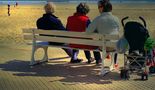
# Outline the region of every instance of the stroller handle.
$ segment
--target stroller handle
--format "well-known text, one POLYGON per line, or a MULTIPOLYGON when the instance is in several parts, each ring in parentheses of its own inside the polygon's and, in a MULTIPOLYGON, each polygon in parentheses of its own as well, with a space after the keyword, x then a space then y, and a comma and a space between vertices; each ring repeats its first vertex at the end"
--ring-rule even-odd
POLYGON ((143 22, 146 29, 146 22, 143 17, 139 16, 139 17, 143 22))
MULTIPOLYGON (((121 21, 123 28, 125 25, 124 24, 124 20, 128 19, 130 17, 127 16, 125 17, 121 20, 121 21)), ((146 29, 146 22, 143 17, 139 16, 139 20, 140 18, 143 22, 146 29)))
POLYGON ((126 16, 128 17, 124 17, 121 21, 123 28, 124 26, 124 20, 128 19, 130 17, 126 16))

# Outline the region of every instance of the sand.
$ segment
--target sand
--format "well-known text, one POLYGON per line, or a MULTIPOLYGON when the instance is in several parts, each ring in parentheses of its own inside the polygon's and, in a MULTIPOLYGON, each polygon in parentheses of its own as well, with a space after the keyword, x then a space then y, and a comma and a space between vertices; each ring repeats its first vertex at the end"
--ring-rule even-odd
MULTIPOLYGON (((23 44, 22 32, 22 28, 25 28, 36 27, 36 20, 40 17, 41 17, 44 12, 43 9, 43 5, 19 5, 19 6, 14 8, 12 4, 11 9, 11 16, 8 16, 7 13, 7 6, 3 5, 1 5, 0 8, 0 43, 3 44, 9 44, 7 43, 14 44, 23 44)), ((155 35, 155 19, 154 21, 155 15, 155 5, 153 4, 114 4, 113 7, 113 14, 119 17, 120 21, 121 21, 122 18, 126 16, 128 16, 131 18, 128 20, 135 20, 141 22, 138 17, 142 15, 145 19, 147 23, 147 27, 152 37, 155 37, 154 33, 155 35)), ((56 4, 56 10, 55 15, 59 17, 64 25, 65 27, 66 23, 66 20, 68 16, 72 15, 75 11, 76 4, 56 4)), ((90 12, 88 15, 92 21, 97 15, 99 15, 97 8, 98 7, 94 4, 89 4, 90 6, 90 12)), ((122 33, 123 31, 121 23, 120 24, 121 28, 120 32, 122 33)))
MULTIPOLYGON (((27 59, 30 59, 31 47, 27 45, 23 39, 22 28, 29 28, 36 27, 36 22, 39 17, 41 17, 44 12, 43 9, 43 5, 20 5, 17 7, 13 7, 13 5, 11 5, 11 16, 8 16, 7 13, 7 6, 5 5, 1 5, 0 8, 0 57, 6 58, 17 57, 15 58, 19 57, 24 58, 20 55, 14 55, 16 54, 16 50, 19 51, 20 54, 24 53, 23 56, 24 54, 27 59), (10 52, 11 49, 14 52, 10 52), (25 53, 28 51, 30 53, 25 53)), ((113 14, 119 17, 120 20, 120 22, 123 17, 128 16, 130 17, 129 20, 135 20, 141 22, 139 18, 137 17, 142 16, 145 18, 145 19, 147 23, 147 27, 149 31, 151 36, 155 38, 155 5, 153 4, 114 4, 113 7, 113 14)), ((67 17, 71 15, 75 12, 75 8, 77 4, 56 4, 56 10, 55 15, 59 17, 64 25, 65 27, 67 17)), ((88 15, 92 21, 97 15, 99 15, 96 4, 89 4, 90 6, 90 12, 88 15)), ((121 23, 120 24, 120 33, 122 34, 123 31, 121 23)), ((51 55, 51 57, 54 57, 56 55, 51 55)), ((52 52, 52 51, 53 50, 49 51, 52 52)))

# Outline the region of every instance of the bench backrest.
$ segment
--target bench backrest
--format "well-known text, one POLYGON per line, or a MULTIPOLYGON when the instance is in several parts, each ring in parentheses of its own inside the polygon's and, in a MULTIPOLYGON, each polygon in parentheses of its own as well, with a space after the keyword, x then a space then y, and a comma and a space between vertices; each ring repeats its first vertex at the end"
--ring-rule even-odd
POLYGON ((24 37, 25 40, 33 40, 35 43, 35 41, 39 41, 56 42, 64 43, 81 44, 87 45, 98 46, 111 47, 115 47, 116 45, 116 40, 120 39, 118 35, 103 35, 95 33, 91 33, 79 32, 71 32, 67 31, 53 30, 44 30, 33 28, 25 28, 27 29, 23 29, 24 37), (45 35, 47 36, 38 35, 41 34, 45 35), (49 35, 51 36, 48 36, 49 35))

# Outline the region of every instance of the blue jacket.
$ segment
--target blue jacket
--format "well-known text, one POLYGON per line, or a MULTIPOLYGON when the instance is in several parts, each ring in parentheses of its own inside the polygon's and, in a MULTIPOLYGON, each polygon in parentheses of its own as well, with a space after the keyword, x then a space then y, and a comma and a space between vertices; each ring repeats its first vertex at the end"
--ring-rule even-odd
MULTIPOLYGON (((62 31, 66 30, 61 22, 58 18, 59 17, 54 16, 56 15, 50 14, 44 14, 43 17, 39 18, 37 21, 37 27, 38 29, 49 30, 64 30, 62 31)), ((56 45, 60 45, 64 43, 49 42, 49 44, 56 45)), ((40 35, 45 36, 43 34, 40 35)))
POLYGON ((39 18, 37 21, 37 28, 39 29, 50 30, 54 30, 52 29, 57 30, 66 30, 62 23, 61 22, 58 18, 59 17, 54 16, 56 15, 50 14, 44 14, 43 17, 39 18))

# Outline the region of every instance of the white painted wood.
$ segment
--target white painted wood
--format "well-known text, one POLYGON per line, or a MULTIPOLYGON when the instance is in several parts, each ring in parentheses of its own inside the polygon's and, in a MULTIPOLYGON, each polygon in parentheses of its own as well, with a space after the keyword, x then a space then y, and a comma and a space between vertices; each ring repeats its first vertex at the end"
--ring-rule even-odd
MULTIPOLYGON (((91 45, 96 46, 102 46, 103 42, 100 41, 102 40, 91 40, 76 38, 72 38, 58 37, 44 36, 37 36, 39 35, 35 36, 37 41, 45 41, 49 42, 47 41, 56 42, 68 43, 77 44, 91 45)), ((106 47, 111 47, 116 48, 116 42, 118 41, 106 41, 105 44, 106 47)), ((33 35, 24 35, 24 39, 27 40, 32 40, 33 39, 33 35)))
MULTIPOLYGON (((54 37, 42 36, 38 36, 37 34, 36 38, 37 40, 42 41, 49 41, 58 42, 69 43, 78 44, 93 45, 98 46, 102 46, 102 44, 101 40, 90 40, 84 39, 74 38, 70 38, 58 37, 54 37)), ((106 41, 105 44, 107 47, 114 47, 115 49, 116 45, 116 42, 118 41, 106 41)), ((33 35, 24 35, 24 39, 27 40, 32 40, 33 39, 33 35)))
POLYGON ((106 40, 118 40, 119 39, 119 35, 103 35, 102 37, 106 40))
POLYGON ((98 40, 90 40, 84 39, 72 38, 68 38, 62 37, 64 38, 60 37, 52 37, 48 36, 50 37, 46 36, 36 36, 36 40, 43 41, 56 42, 68 43, 77 44, 91 45, 94 46, 102 46, 102 42, 101 42, 98 40))
POLYGON ((98 38, 99 39, 104 38, 106 40, 118 40, 119 38, 119 36, 117 35, 103 35, 95 33, 91 33, 81 32, 70 32, 66 31, 54 30, 44 30, 32 28, 28 29, 23 29, 23 33, 32 33, 34 30, 35 34, 43 34, 50 35, 63 36, 74 37, 89 38, 98 38))
MULTIPOLYGON (((37 43, 37 46, 43 46, 52 47, 61 48, 74 49, 83 50, 96 51, 102 51, 99 49, 90 49, 92 50, 88 49, 81 48, 83 49, 79 48, 70 47, 67 45, 47 45, 49 44, 45 45, 37 43)), ((31 42, 26 43, 29 45, 33 45, 33 43, 31 42)), ((41 42, 40 40, 39 42, 41 42)))
POLYGON ((78 32, 70 32, 66 31, 54 30, 47 30, 33 29, 28 29, 30 30, 26 29, 23 29, 23 33, 33 33, 31 32, 35 31, 35 34, 40 34, 51 35, 62 36, 75 37, 88 38, 101 38, 102 35, 96 33, 92 33, 78 32))
MULTIPOLYGON (((47 49, 49 47, 53 47, 66 48, 70 48, 72 47, 57 45, 42 45, 36 42, 39 42, 37 41, 49 42, 53 42, 66 43, 71 44, 69 43, 76 44, 80 44, 87 45, 98 46, 102 47, 102 62, 101 75, 104 75, 110 71, 109 69, 105 69, 104 66, 104 60, 106 56, 106 47, 109 47, 116 48, 116 43, 119 38, 119 36, 117 35, 103 35, 95 33, 76 32, 61 31, 55 30, 42 30, 34 28, 25 28, 24 30, 23 28, 24 38, 26 40, 32 40, 32 52, 31 65, 34 64, 35 64, 35 60, 34 56, 35 52, 38 48, 43 48, 45 52, 43 60, 46 61, 48 60, 47 49), (39 36, 39 34, 51 35, 53 36, 39 36), (60 36, 62 37, 57 37, 60 36), (87 39, 90 38, 92 39, 87 39), (76 39, 75 37, 76 35, 76 39)), ((97 49, 93 51, 99 51, 97 49)), ((75 49, 79 49, 81 48, 77 48, 75 49)), ((88 49, 83 49, 86 50, 88 49)))

